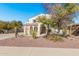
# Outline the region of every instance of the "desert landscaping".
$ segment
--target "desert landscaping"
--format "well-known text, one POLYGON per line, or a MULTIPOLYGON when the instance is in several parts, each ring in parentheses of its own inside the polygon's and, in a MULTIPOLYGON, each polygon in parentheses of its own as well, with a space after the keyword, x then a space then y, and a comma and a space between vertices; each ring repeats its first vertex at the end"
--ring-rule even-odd
POLYGON ((14 36, 12 38, 8 38, 0 40, 0 46, 4 46, 17 47, 41 47, 54 48, 79 48, 79 36, 74 36, 66 38, 63 38, 63 41, 59 41, 55 42, 51 40, 49 40, 45 38, 41 37, 34 39, 32 37, 20 35, 20 37, 19 35, 16 39, 14 36))

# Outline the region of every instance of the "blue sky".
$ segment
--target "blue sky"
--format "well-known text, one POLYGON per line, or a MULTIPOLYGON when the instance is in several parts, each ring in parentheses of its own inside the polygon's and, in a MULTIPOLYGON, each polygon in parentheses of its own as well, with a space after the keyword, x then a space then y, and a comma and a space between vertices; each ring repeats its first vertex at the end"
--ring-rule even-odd
MULTIPOLYGON (((4 4, 6 3, 0 3, 0 20, 9 21, 16 20, 20 20, 24 23, 26 23, 26 21, 30 18, 39 14, 44 13, 46 12, 44 8, 43 4, 39 3, 12 3, 14 4, 10 3, 6 4, 8 3, 4 4)), ((75 18, 74 18, 76 23, 79 23, 79 17, 75 18)), ((78 15, 79 15, 79 14, 78 13, 78 15)))
POLYGON ((21 3, 16 3, 12 4, 10 3, 8 4, 0 4, 0 20, 10 21, 15 20, 20 20, 24 23, 25 22, 30 18, 37 15, 45 12, 43 5, 44 4, 36 3, 24 3, 26 4, 23 3, 19 4, 21 3))

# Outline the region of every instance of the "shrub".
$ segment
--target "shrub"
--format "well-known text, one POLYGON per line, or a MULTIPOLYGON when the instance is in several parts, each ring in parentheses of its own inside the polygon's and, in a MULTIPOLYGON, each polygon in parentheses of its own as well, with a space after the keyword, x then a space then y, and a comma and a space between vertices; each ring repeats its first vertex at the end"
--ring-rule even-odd
POLYGON ((33 29, 31 33, 33 38, 36 39, 36 31, 34 30, 33 29))
POLYGON ((52 35, 47 36, 47 39, 52 40, 55 42, 58 41, 63 41, 63 37, 59 35, 54 34, 52 35))

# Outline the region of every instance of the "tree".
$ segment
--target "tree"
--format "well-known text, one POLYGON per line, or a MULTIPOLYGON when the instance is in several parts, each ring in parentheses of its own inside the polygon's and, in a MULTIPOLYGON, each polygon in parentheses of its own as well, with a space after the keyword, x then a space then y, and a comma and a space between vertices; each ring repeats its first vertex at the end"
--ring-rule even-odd
POLYGON ((78 12, 79 10, 79 5, 77 4, 70 4, 68 3, 64 5, 64 7, 67 11, 66 16, 65 14, 65 19, 67 16, 68 20, 66 20, 72 22, 68 25, 71 25, 70 28, 70 36, 72 33, 71 29, 72 29, 72 24, 74 23, 73 18, 76 17, 76 12, 78 12), (68 18, 68 16, 69 16, 69 17, 68 18))
POLYGON ((8 32, 10 30, 12 30, 16 27, 18 29, 22 28, 23 25, 21 21, 10 21, 12 22, 6 21, 0 21, 0 31, 2 31, 6 30, 8 32))
POLYGON ((50 27, 49 29, 50 25, 53 26, 55 25, 54 21, 53 21, 49 18, 46 17, 48 16, 40 16, 37 18, 38 22, 41 22, 42 24, 47 26, 47 30, 45 31, 47 31, 46 38, 48 34, 49 36, 50 31, 50 27))
POLYGON ((13 21, 12 20, 11 25, 14 30, 15 27, 19 29, 19 27, 20 29, 23 25, 21 21, 13 21))
POLYGON ((5 24, 5 22, 4 21, 0 21, 0 30, 2 30, 4 28, 5 24))
POLYGON ((4 29, 8 31, 12 29, 11 24, 10 22, 5 22, 4 29))
POLYGON ((57 4, 51 5, 53 4, 50 5, 49 3, 50 7, 49 9, 48 7, 49 13, 50 14, 52 15, 52 19, 50 20, 55 20, 53 21, 57 24, 55 25, 58 29, 58 34, 60 31, 60 29, 68 27, 66 26, 69 25, 74 21, 72 20, 76 12, 79 11, 79 5, 71 3, 67 3, 65 4, 57 4))

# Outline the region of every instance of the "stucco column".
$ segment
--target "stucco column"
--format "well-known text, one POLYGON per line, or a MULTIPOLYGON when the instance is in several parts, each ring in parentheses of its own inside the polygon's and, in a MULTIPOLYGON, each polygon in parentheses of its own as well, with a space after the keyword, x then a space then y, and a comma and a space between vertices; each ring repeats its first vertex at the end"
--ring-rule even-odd
POLYGON ((35 26, 31 26, 33 27, 33 31, 35 26))
POLYGON ((24 35, 26 35, 26 26, 22 27, 24 28, 24 35))
POLYGON ((31 34, 30 33, 30 26, 28 26, 27 33, 30 37, 31 34))
POLYGON ((40 36, 40 28, 41 24, 38 24, 38 27, 37 36, 40 36))

